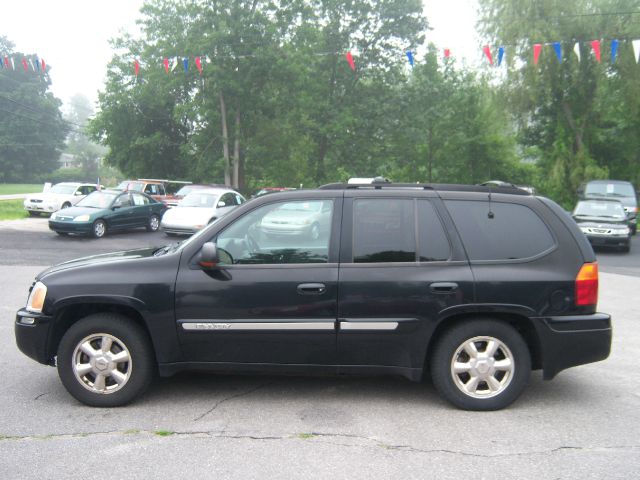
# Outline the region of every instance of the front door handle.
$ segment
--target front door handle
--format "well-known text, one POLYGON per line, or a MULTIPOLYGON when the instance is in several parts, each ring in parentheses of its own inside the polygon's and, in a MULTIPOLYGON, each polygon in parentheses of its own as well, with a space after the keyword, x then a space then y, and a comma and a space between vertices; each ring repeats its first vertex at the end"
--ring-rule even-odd
POLYGON ((453 282, 437 282, 430 284, 429 289, 434 293, 450 293, 454 291, 458 288, 458 284, 453 282))
POLYGON ((326 288, 325 284, 319 283, 304 283, 297 286, 297 290, 298 294, 303 295, 320 295, 326 292, 326 288))

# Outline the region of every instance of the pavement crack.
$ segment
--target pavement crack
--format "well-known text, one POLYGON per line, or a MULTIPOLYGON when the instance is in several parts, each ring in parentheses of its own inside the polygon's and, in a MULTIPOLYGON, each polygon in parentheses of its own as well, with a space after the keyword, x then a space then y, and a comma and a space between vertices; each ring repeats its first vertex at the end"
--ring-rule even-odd
POLYGON ((210 409, 193 419, 194 423, 200 420, 214 411, 222 404, 237 398, 243 397, 255 392, 256 391, 271 385, 275 382, 268 382, 259 385, 250 389, 231 395, 220 400, 215 403, 210 409))
POLYGON ((41 394, 40 394, 35 397, 34 400, 35 401, 36 401, 40 398, 50 393, 51 392, 46 392, 41 394))

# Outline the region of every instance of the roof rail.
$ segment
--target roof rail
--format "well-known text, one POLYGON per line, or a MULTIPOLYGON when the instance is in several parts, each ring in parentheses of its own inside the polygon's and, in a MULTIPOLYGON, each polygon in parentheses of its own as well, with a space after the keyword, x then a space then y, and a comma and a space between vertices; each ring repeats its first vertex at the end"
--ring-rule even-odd
POLYGON ((530 195, 530 193, 514 186, 490 186, 459 184, 439 184, 407 183, 378 183, 356 184, 332 183, 318 187, 322 190, 372 190, 413 189, 440 191, 479 192, 484 193, 502 193, 520 195, 530 195))

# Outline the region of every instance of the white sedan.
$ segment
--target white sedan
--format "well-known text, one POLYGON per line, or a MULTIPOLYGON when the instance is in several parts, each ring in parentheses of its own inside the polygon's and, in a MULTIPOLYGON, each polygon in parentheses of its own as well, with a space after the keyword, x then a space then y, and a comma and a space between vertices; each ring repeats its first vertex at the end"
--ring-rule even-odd
POLYGON ((217 188, 205 188, 195 190, 189 193, 174 207, 164 213, 161 223, 161 229, 168 235, 191 235, 230 211, 237 206, 245 202, 244 197, 234 190, 217 188))
POLYGON ((98 189, 98 184, 68 182, 64 182, 53 185, 48 191, 41 193, 29 195, 24 200, 24 209, 28 211, 31 216, 35 216, 41 213, 45 213, 50 214, 63 208, 71 207, 87 195, 98 189))

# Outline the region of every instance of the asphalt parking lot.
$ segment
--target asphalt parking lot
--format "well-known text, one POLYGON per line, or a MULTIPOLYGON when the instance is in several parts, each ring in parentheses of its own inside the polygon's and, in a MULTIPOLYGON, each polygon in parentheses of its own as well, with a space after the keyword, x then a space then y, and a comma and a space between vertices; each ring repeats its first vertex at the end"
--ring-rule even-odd
POLYGON ((13 333, 14 312, 26 301, 27 289, 35 274, 50 264, 87 254, 166 243, 166 237, 141 230, 99 240, 58 237, 47 230, 45 218, 0 225, 0 323, 2 382, 0 393, 0 477, 5 478, 76 478, 98 475, 145 479, 153 477, 234 478, 503 478, 568 479, 635 478, 640 467, 640 371, 629 361, 640 356, 640 330, 636 313, 640 310, 639 240, 635 237, 632 255, 598 252, 602 272, 599 310, 613 314, 615 335, 609 360, 566 370, 548 383, 535 372, 528 389, 514 405, 500 412, 476 413, 455 410, 439 398, 429 383, 415 384, 399 378, 326 378, 227 376, 188 374, 158 380, 145 396, 127 408, 97 409, 82 406, 65 392, 54 369, 37 364, 16 350, 13 333))

